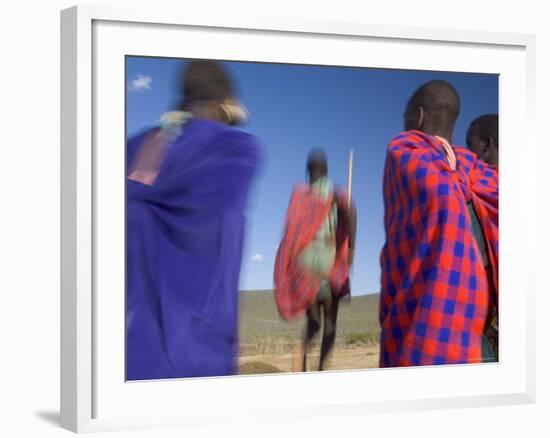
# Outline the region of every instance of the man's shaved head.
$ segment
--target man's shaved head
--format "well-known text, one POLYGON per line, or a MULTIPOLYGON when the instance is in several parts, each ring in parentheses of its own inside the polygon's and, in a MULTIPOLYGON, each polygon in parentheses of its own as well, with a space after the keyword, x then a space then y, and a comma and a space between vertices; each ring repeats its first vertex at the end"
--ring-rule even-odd
POLYGON ((189 103, 197 101, 222 101, 233 97, 234 93, 232 80, 228 73, 221 64, 215 61, 203 60, 196 60, 189 63, 183 73, 181 79, 181 89, 185 103, 189 103))
POLYGON ((471 123, 468 129, 466 141, 468 148, 473 152, 481 159, 492 165, 498 165, 498 114, 487 114, 474 119, 471 123))
POLYGON ((407 105, 405 115, 405 130, 419 130, 431 135, 439 135, 451 141, 452 132, 460 110, 460 98, 455 88, 448 82, 441 80, 434 80, 424 84, 417 89, 410 98, 407 105))
POLYGON ((326 176, 328 172, 328 165, 327 158, 326 154, 323 149, 317 148, 309 151, 306 167, 307 171, 310 181, 314 181, 318 178, 322 176, 326 176))

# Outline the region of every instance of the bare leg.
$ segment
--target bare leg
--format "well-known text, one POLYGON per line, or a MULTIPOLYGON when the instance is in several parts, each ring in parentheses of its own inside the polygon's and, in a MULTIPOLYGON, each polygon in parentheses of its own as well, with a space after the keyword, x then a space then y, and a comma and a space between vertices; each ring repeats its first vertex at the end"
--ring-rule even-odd
POLYGON ((319 371, 324 370, 324 363, 333 346, 335 341, 337 317, 338 312, 339 298, 330 296, 332 297, 324 301, 323 300, 324 320, 323 339, 322 340, 320 358, 319 367, 319 371))
POLYGON ((303 342, 303 350, 302 371, 306 371, 306 360, 307 350, 310 343, 312 339, 320 329, 320 308, 319 303, 315 302, 308 308, 306 314, 307 320, 303 342))

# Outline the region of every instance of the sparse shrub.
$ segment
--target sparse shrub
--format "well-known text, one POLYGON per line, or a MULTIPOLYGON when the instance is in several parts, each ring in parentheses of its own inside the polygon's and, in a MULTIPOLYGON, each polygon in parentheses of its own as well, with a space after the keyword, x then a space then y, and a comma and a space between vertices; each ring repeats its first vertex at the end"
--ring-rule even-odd
MULTIPOLYGON (((288 353, 292 350, 293 340, 291 336, 256 336, 251 338, 246 346, 246 353, 256 355, 280 355, 288 353)), ((241 346, 241 352, 244 350, 241 346)))
POLYGON ((241 365, 239 372, 241 374, 265 374, 278 373, 283 372, 278 368, 269 364, 257 361, 252 362, 247 362, 241 365))
POLYGON ((379 341, 378 336, 372 333, 368 332, 353 332, 355 333, 350 333, 346 335, 345 340, 345 345, 350 346, 362 345, 366 345, 371 346, 377 344, 379 341))

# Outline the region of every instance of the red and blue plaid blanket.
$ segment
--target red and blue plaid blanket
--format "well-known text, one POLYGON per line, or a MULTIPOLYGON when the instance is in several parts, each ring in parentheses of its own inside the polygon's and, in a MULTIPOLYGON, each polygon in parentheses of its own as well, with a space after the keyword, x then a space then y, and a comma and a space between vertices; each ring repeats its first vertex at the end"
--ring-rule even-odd
POLYGON ((498 173, 468 150, 453 146, 456 157, 456 170, 452 170, 438 139, 418 131, 408 131, 397 136, 390 142, 387 153, 383 184, 385 208, 384 218, 386 241, 381 254, 382 285, 379 315, 381 327, 380 366, 384 367, 481 362, 481 341, 488 309, 489 291, 487 277, 472 229, 467 204, 472 201, 487 240, 489 256, 496 277, 498 270, 498 173))

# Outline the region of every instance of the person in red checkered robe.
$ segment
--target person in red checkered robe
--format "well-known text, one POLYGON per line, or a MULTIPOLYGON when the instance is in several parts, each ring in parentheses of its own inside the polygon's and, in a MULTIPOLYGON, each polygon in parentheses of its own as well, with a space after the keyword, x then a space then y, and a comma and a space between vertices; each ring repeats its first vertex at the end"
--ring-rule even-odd
MULTIPOLYGON (((475 153, 478 158, 489 164, 494 171, 498 174, 498 126, 499 121, 498 114, 486 114, 476 118, 471 122, 466 135, 466 142, 468 149, 475 153)), ((488 272, 489 286, 491 288, 489 309, 486 328, 482 343, 483 362, 492 362, 498 360, 498 310, 497 293, 498 277, 492 274, 498 272, 498 250, 494 248, 495 259, 492 263, 488 263, 487 251, 482 252, 485 267, 488 272)), ((487 240, 483 234, 481 227, 474 225, 474 232, 482 249, 487 240)), ((498 233, 498 209, 495 209, 489 219, 495 223, 494 230, 498 233)), ((498 243, 498 235, 497 238, 489 240, 494 243, 498 243)), ((481 174, 481 178, 477 178, 478 182, 483 179, 481 174)), ((479 222, 473 224, 478 226, 479 222)))
POLYGON ((485 266, 498 267, 498 172, 467 149, 452 145, 452 136, 460 105, 459 93, 447 82, 438 80, 426 83, 417 89, 408 101, 404 117, 405 131, 392 139, 388 147, 383 180, 385 240, 380 259, 382 271, 379 317, 381 326, 380 367, 473 363, 482 361, 482 338, 486 329, 492 290, 490 283, 498 284, 498 272, 485 266), (483 239, 478 240, 474 231, 478 225, 483 239))
POLYGON ((323 313, 323 332, 318 370, 323 371, 325 362, 333 346, 335 339, 339 301, 341 297, 350 293, 349 276, 349 267, 353 261, 356 227, 356 217, 355 208, 345 192, 335 187, 328 175, 328 166, 325 153, 321 150, 313 150, 307 160, 308 184, 298 185, 293 191, 287 212, 284 234, 276 255, 274 275, 276 305, 280 314, 285 320, 291 320, 305 314, 307 320, 302 342, 294 348, 292 371, 306 371, 306 352, 311 341, 321 327, 321 308, 323 313))

